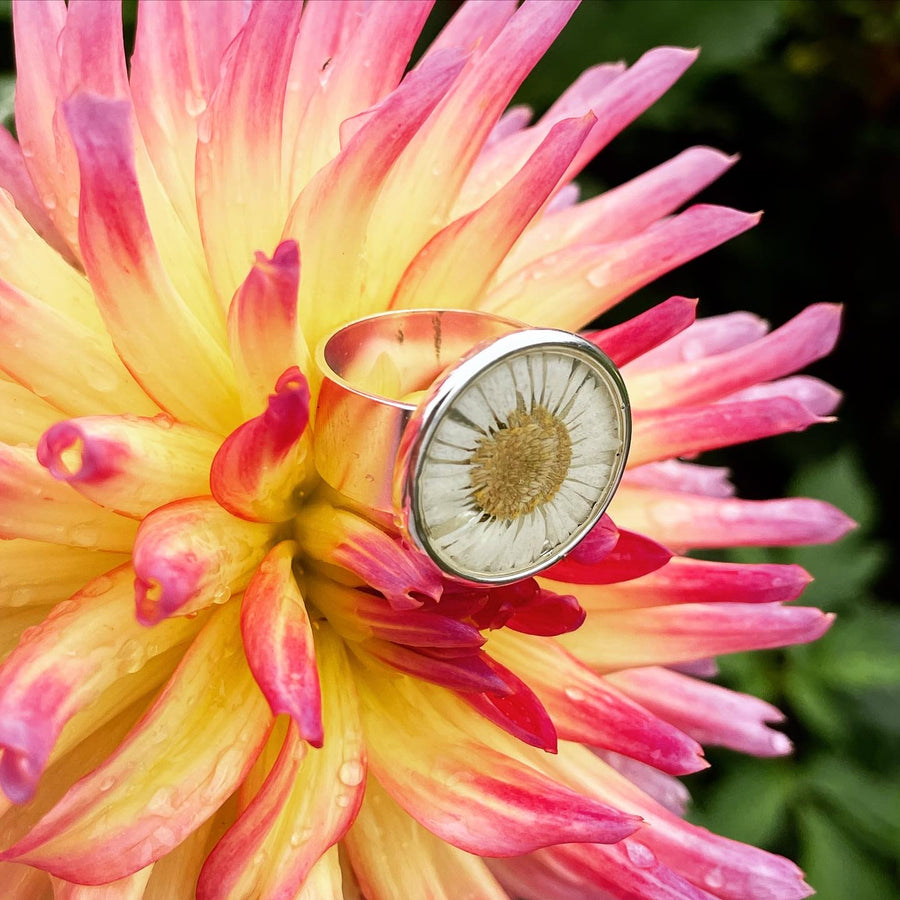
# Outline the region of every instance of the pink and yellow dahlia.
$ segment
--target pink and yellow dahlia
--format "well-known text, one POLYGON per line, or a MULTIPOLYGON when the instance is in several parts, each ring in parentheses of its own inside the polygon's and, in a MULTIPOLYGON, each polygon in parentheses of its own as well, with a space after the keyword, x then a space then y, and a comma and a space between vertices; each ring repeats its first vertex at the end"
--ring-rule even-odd
MULTIPOLYGON (((633 64, 590 68, 539 121, 509 100, 575 9, 571 0, 468 0, 412 69, 408 64, 431 2, 148 0, 140 5, 134 56, 126 67, 118 3, 104 0, 19 0, 15 3, 17 140, 0 131, 0 608, 0 881, 3 897, 110 898, 550 898, 799 898, 811 893, 793 863, 687 824, 679 776, 705 767, 701 742, 768 756, 790 751, 774 707, 702 680, 716 654, 815 640, 830 622, 819 610, 788 605, 810 579, 798 566, 722 564, 684 553, 709 548, 833 541, 850 525, 842 513, 812 499, 740 501, 721 470, 681 461, 705 450, 806 427, 831 413, 838 396, 824 383, 791 373, 831 350, 839 311, 819 304, 772 333, 749 313, 694 321, 694 302, 675 297, 624 324, 587 334, 621 368, 635 414, 630 466, 607 514, 571 555, 535 577, 498 587, 449 578, 406 542, 394 523, 322 484, 314 456, 318 342, 345 322, 390 309, 473 309, 573 332, 640 286, 755 224, 757 216, 710 205, 681 206, 734 162, 713 149, 697 146, 618 188, 581 203, 573 179, 604 145, 672 85, 694 59, 694 51, 658 47, 633 64)), ((395 374, 385 358, 371 365, 371 389, 384 393, 395 374)))

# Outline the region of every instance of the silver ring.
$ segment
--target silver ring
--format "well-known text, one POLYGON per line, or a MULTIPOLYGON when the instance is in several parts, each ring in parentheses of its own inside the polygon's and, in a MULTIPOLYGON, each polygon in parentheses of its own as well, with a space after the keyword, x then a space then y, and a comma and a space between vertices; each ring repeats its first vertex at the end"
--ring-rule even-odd
POLYGON ((560 559, 585 536, 606 509, 621 479, 630 443, 631 419, 626 389, 617 368, 597 347, 577 335, 552 329, 537 329, 485 313, 455 310, 411 310, 376 314, 347 324, 322 341, 315 355, 322 377, 317 407, 314 444, 317 470, 325 482, 355 502, 393 516, 404 535, 447 573, 473 582, 504 584, 535 574, 560 559))

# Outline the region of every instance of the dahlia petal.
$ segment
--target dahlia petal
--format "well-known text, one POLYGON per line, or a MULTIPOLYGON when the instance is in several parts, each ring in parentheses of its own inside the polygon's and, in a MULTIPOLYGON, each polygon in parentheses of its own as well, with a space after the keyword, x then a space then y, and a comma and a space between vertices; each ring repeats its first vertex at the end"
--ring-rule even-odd
POLYGON ((567 650, 595 670, 607 673, 620 669, 650 665, 665 665, 754 649, 764 649, 809 642, 818 638, 829 628, 834 616, 812 607, 785 607, 778 604, 708 603, 693 603, 670 606, 612 610, 588 616, 579 632, 562 635, 557 638, 567 650))
POLYGON ((24 444, 35 445, 43 432, 61 418, 61 412, 31 391, 15 382, 8 381, 0 377, 0 441, 11 445, 24 444))
POLYGON ((275 245, 289 209, 289 194, 281 186, 282 123, 286 86, 302 7, 300 3, 253 4, 248 19, 223 58, 221 79, 200 122, 196 161, 197 202, 204 248, 211 278, 223 306, 228 304, 252 263, 255 249, 275 245))
POLYGON ((251 896, 270 897, 294 897, 320 856, 346 834, 362 803, 367 779, 366 748, 362 738, 357 700, 346 654, 341 643, 324 624, 316 633, 316 654, 322 681, 325 742, 322 748, 308 750, 292 724, 279 756, 258 794, 213 850, 202 869, 197 889, 198 900, 251 896))
POLYGON ((619 240, 636 235, 662 217, 670 214, 726 171, 737 159, 707 147, 693 147, 655 168, 628 182, 580 204, 545 217, 528 231, 507 258, 501 271, 508 275, 539 257, 577 243, 597 243, 619 240))
POLYGON ((541 258, 508 278, 492 290, 480 305, 484 310, 512 318, 539 321, 548 326, 576 330, 625 297, 667 272, 754 226, 760 216, 712 205, 695 205, 631 238, 610 244, 578 245, 541 258))
POLYGON ((629 396, 634 407, 642 410, 709 402, 764 381, 769 381, 804 367, 829 353, 837 340, 840 325, 841 307, 831 304, 817 304, 809 307, 783 326, 758 340, 727 352, 677 364, 631 376, 628 381, 629 396))
POLYGON ((268 407, 264 413, 242 424, 224 441, 216 454, 209 472, 209 484, 213 495, 221 506, 236 516, 252 521, 279 522, 290 518, 297 510, 302 494, 301 487, 310 477, 312 467, 308 439, 304 440, 304 434, 309 418, 309 387, 305 377, 295 365, 284 372, 275 384, 275 392, 269 396, 268 407))
MULTIPOLYGON (((301 19, 301 32, 295 55, 311 49, 307 38, 322 30, 321 18, 359 18, 351 30, 343 21, 343 41, 326 56, 321 55, 325 47, 317 46, 303 73, 312 85, 302 118, 294 133, 294 145, 286 149, 291 159, 291 196, 295 196, 317 171, 336 157, 344 145, 343 123, 389 99, 404 73, 415 44, 433 4, 433 0, 411 0, 400 5, 377 3, 368 5, 362 10, 348 7, 318 12, 307 7, 303 18, 311 18, 312 34, 301 19)), ((291 76, 298 74, 294 65, 291 76)))
MULTIPOLYGON (((462 850, 484 856, 511 856, 556 842, 608 842, 620 840, 638 828, 638 821, 596 801, 588 801, 523 763, 504 754, 459 728, 453 720, 472 721, 473 713, 449 692, 406 678, 387 678, 371 669, 357 683, 362 702, 360 707, 369 745, 369 768, 393 800, 433 834, 462 850)), ((481 729, 479 716, 473 724, 481 729)))
POLYGON ((729 497, 734 495, 735 489, 730 480, 730 470, 726 468, 694 464, 674 459, 669 459, 647 464, 626 471, 623 477, 623 482, 633 486, 652 488, 717 497, 729 497))
POLYGON ((619 325, 602 330, 586 332, 583 336, 598 346, 616 365, 621 367, 667 341, 690 326, 695 320, 697 301, 681 297, 673 297, 619 325))
POLYGON ((666 91, 696 59, 697 51, 671 47, 659 47, 645 53, 635 64, 624 71, 600 70, 600 78, 588 76, 583 85, 576 84, 572 97, 563 96, 534 127, 482 157, 469 177, 457 205, 463 209, 471 209, 470 203, 484 197, 485 189, 503 178, 506 172, 516 170, 559 118, 593 111, 596 116, 595 125, 566 175, 566 181, 573 179, 597 153, 666 91))
POLYGON ((242 599, 241 628, 248 664, 274 714, 285 713, 291 716, 301 738, 316 747, 321 747, 323 740, 321 698, 312 631, 303 598, 292 570, 292 561, 298 546, 285 540, 270 551, 249 583, 242 599))
POLYGON ((49 876, 43 871, 27 866, 11 863, 0 863, 0 883, 4 884, 9 896, 19 900, 48 900, 50 887, 49 876))
POLYGON ((490 657, 486 657, 491 669, 502 678, 508 693, 502 694, 487 692, 479 693, 459 692, 460 698, 487 719, 497 725, 509 734, 525 743, 554 754, 557 748, 557 732, 553 722, 539 699, 529 686, 508 669, 490 657))
POLYGON ((23 218, 37 234, 59 254, 68 257, 68 248, 55 226, 40 198, 28 172, 20 146, 5 127, 0 127, 0 187, 12 200, 23 218))
POLYGON ((242 26, 247 12, 247 5, 240 2, 217 3, 194 2, 190 3, 148 3, 139 5, 130 80, 137 122, 157 175, 186 230, 199 237, 195 191, 195 160, 198 118, 206 108, 220 77, 219 66, 225 50, 242 26))
POLYGON ((839 510, 827 503, 805 498, 759 501, 697 496, 674 492, 621 485, 612 505, 612 514, 618 523, 669 545, 683 548, 747 546, 789 546, 833 542, 855 527, 855 523, 839 510))
POLYGON ((592 747, 592 751, 618 772, 622 774, 645 793, 668 810, 679 816, 685 817, 691 794, 679 778, 665 773, 651 765, 609 750, 592 747))
POLYGON ((785 755, 792 750, 791 742, 786 735, 769 727, 767 723, 779 723, 785 718, 777 708, 757 698, 665 669, 656 667, 635 669, 607 676, 607 680, 652 712, 689 734, 702 744, 724 746, 742 752, 765 757, 785 755))
POLYGON ((615 548, 620 536, 619 531, 610 517, 604 513, 598 521, 572 550, 567 554, 569 558, 586 565, 599 562, 615 548))
MULTIPOLYGON (((0 634, 0 663, 6 660, 16 648, 22 635, 30 628, 39 624, 45 619, 51 608, 46 605, 33 605, 4 611, 4 627, 0 634)), ((0 791, 0 810, 7 799, 0 791)))
POLYGON ((637 533, 619 530, 615 546, 598 560, 592 561, 574 552, 559 562, 543 570, 541 577, 557 582, 566 582, 574 584, 608 584, 635 579, 661 568, 668 562, 672 555, 669 550, 652 540, 637 533))
POLYGON ((82 93, 67 101, 63 109, 76 150, 82 180, 79 234, 86 269, 103 316, 117 350, 147 392, 177 419, 221 431, 230 430, 238 405, 231 362, 221 345, 211 336, 177 292, 163 266, 150 229, 136 176, 130 108, 127 103, 82 93))
POLYGON ((128 552, 134 538, 136 523, 96 505, 78 494, 67 485, 57 482, 38 462, 32 449, 0 444, 0 539, 21 538, 90 549, 128 552))
POLYGON ((180 498, 204 493, 207 489, 209 468, 219 441, 209 432, 173 421, 162 414, 153 418, 141 418, 133 416, 96 416, 70 420, 53 425, 41 438, 37 448, 37 458, 53 477, 70 485, 81 494, 99 505, 138 519, 156 508, 180 498))
POLYGON ((67 15, 65 0, 49 0, 43 3, 17 2, 13 7, 17 80, 15 99, 15 114, 18 136, 27 168, 41 201, 74 258, 79 259, 77 217, 78 177, 77 166, 65 164, 72 162, 72 149, 67 137, 55 121, 57 97, 61 95, 60 72, 60 41, 67 15))
POLYGON ((355 514, 320 503, 306 505, 299 511, 295 521, 295 534, 307 554, 314 559, 346 569, 380 592, 397 609, 415 609, 423 603, 419 596, 433 600, 440 598, 442 587, 440 572, 428 557, 411 551, 381 529, 355 514))
POLYGON ((668 563, 651 574, 625 582, 593 588, 586 586, 579 589, 579 598, 589 611, 623 608, 637 608, 685 603, 722 602, 759 603, 789 602, 797 598, 812 579, 804 569, 797 565, 761 564, 742 564, 673 557, 668 563))
POLYGON ((517 8, 517 0, 474 0, 461 5, 428 48, 426 56, 448 48, 455 48, 467 51, 484 52, 498 36, 517 8))
POLYGON ((249 415, 257 415, 265 410, 270 392, 283 372, 296 365, 305 373, 312 371, 307 347, 297 323, 297 301, 300 272, 299 249, 295 241, 285 241, 278 246, 270 260, 258 252, 255 263, 233 298, 228 313, 228 336, 245 413, 249 415))
POLYGON ((585 617, 585 612, 576 597, 569 594, 564 595, 542 588, 531 602, 517 608, 506 622, 506 627, 515 631, 533 635, 552 636, 575 630, 581 625, 585 617))
POLYGON ((127 561, 125 554, 88 550, 21 539, 0 541, 0 607, 35 606, 57 602, 68 597, 93 578, 127 561))
POLYGON ((215 814, 200 825, 180 844, 153 864, 151 877, 142 900, 170 900, 177 897, 194 897, 199 874, 206 857, 227 826, 234 818, 235 812, 233 799, 229 799, 215 814))
MULTIPOLYGON (((379 259, 375 256, 336 260, 330 234, 341 233, 348 243, 372 241, 370 221, 372 209, 392 165, 461 70, 464 60, 456 53, 450 51, 435 56, 412 71, 398 88, 389 95, 337 157, 317 173, 300 195, 289 216, 284 235, 295 239, 303 248, 303 276, 299 288, 299 310, 304 335, 313 344, 336 323, 376 310, 379 306, 363 305, 360 284, 379 277, 379 270, 360 267, 375 266, 379 259)), ((386 297, 380 308, 387 307, 386 297)))
POLYGON ((842 393, 819 379, 808 376, 800 375, 777 380, 767 384, 759 384, 742 390, 728 396, 726 400, 758 400, 776 397, 789 397, 800 403, 816 416, 829 416, 835 411, 842 399, 842 393))
POLYGON ((726 352, 743 346, 764 336, 769 330, 768 322, 749 312, 735 312, 727 314, 699 319, 661 345, 652 349, 630 363, 627 372, 631 374, 664 367, 685 361, 690 361, 726 352))
POLYGON ((138 620, 149 626, 173 615, 183 616, 217 603, 225 603, 231 595, 244 589, 265 555, 272 530, 270 526, 247 522, 232 516, 211 498, 203 497, 178 501, 154 511, 143 520, 134 541, 135 597, 138 620))
POLYGON ((137 384, 117 356, 108 336, 97 332, 67 315, 1 281, 0 282, 0 340, 2 368, 11 377, 65 413, 73 415, 101 412, 153 415, 160 410, 137 384))
MULTIPOLYGON (((365 312, 386 308, 394 290, 410 262, 448 219, 453 201, 488 136, 521 83, 554 40, 578 5, 570 0, 556 0, 552 3, 525 3, 517 9, 494 40, 473 51, 470 61, 448 92, 449 83, 442 89, 443 101, 425 126, 412 135, 378 198, 366 237, 370 266, 364 280, 365 312), (394 225, 401 215, 405 227, 399 231, 394 225)), ((447 50, 427 58, 424 63, 433 66, 447 50)), ((356 297, 361 280, 357 278, 352 296, 356 297)), ((411 74, 420 74, 425 66, 419 65, 411 74)))
POLYGON ((20 804, 31 797, 59 734, 72 716, 98 697, 109 685, 130 672, 136 671, 150 658, 187 639, 195 629, 191 622, 168 623, 151 634, 136 623, 131 613, 133 571, 128 565, 92 581, 69 601, 57 605, 45 621, 26 635, 0 669, 0 744, 4 751, 0 761, 0 784, 9 797, 20 804))
POLYGON ((477 209, 447 226, 426 244, 409 265, 390 302, 395 309, 421 306, 425 297, 429 307, 466 308, 473 306, 513 245, 547 200, 568 167, 595 122, 593 113, 579 119, 564 119, 555 126, 509 182, 477 209))
POLYGON ((725 402, 701 406, 649 411, 635 413, 629 462, 633 466, 681 456, 692 456, 704 451, 747 442, 793 431, 801 431, 813 424, 829 420, 814 415, 799 403, 790 398, 777 398, 769 400, 725 402))
POLYGON ((344 879, 338 846, 334 845, 327 850, 315 863, 310 870, 300 891, 296 896, 296 900, 344 900, 345 894, 343 889, 344 879))
POLYGON ((714 900, 714 896, 692 884, 658 861, 652 851, 638 840, 627 839, 616 845, 572 845, 550 847, 519 858, 491 861, 491 867, 507 890, 526 900, 542 900, 551 896, 556 900, 714 900))
POLYGON ((606 748, 644 762, 672 774, 687 774, 707 767, 699 745, 666 719, 630 700, 626 694, 607 683, 554 642, 513 634, 505 630, 491 634, 489 652, 505 665, 525 676, 549 714, 560 738, 606 748))
MULTIPOLYGON (((559 757, 542 756, 542 765, 577 790, 634 811, 645 818, 647 826, 640 831, 640 842, 663 864, 700 889, 700 896, 707 900, 706 890, 721 900, 743 900, 754 895, 799 900, 810 895, 811 890, 803 881, 802 872, 789 860, 711 833, 688 823, 651 799, 626 778, 607 766, 587 749, 573 744, 561 745, 559 757)), ((656 898, 653 893, 639 896, 656 898)), ((685 894, 669 894, 674 898, 685 894)))
POLYGON ((271 721, 268 707, 241 655, 236 603, 216 611, 196 638, 169 683, 115 753, 101 765, 74 785, 54 808, 16 845, 1 855, 5 859, 14 859, 40 866, 58 877, 84 884, 101 884, 131 875, 173 849, 220 806, 242 780, 264 741, 271 721))
POLYGON ((53 900, 143 900, 145 889, 152 873, 153 866, 151 865, 121 879, 99 885, 86 885, 78 884, 52 876, 50 880, 53 886, 53 900))
POLYGON ((500 887, 482 860, 445 842, 420 825, 397 805, 375 778, 370 777, 367 783, 365 798, 354 824, 345 837, 344 844, 364 895, 372 900, 393 900, 397 897, 415 897, 424 884, 428 886, 430 900, 458 900, 462 898, 477 898, 481 900, 507 900, 507 895, 500 887))

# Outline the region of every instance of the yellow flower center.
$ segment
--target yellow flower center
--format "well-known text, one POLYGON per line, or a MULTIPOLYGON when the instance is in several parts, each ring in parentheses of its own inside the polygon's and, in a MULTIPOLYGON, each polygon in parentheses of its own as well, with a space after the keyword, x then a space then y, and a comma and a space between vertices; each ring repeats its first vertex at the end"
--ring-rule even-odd
POLYGON ((553 498, 563 483, 569 470, 572 454, 569 434, 564 422, 543 407, 537 405, 530 413, 516 409, 509 417, 507 426, 480 440, 471 460, 470 482, 475 502, 484 513, 495 518, 512 520, 527 514, 553 498))

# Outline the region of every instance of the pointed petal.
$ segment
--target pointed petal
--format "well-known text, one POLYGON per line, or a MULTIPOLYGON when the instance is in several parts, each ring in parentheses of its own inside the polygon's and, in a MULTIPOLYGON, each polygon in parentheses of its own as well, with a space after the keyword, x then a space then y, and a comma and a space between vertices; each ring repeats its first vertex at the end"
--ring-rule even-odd
POLYGON ((458 900, 462 898, 477 898, 481 900, 507 900, 507 895, 499 886, 482 860, 447 843, 420 825, 400 808, 373 776, 367 782, 365 799, 356 820, 343 841, 362 890, 371 900, 389 900, 396 897, 413 897, 427 884, 430 900, 458 900))
POLYGON ((835 507, 821 501, 803 498, 761 501, 750 501, 731 498, 706 497, 621 485, 613 501, 611 513, 618 523, 652 537, 668 545, 677 547, 788 546, 833 542, 855 527, 855 523, 835 507))
POLYGON ((151 233, 135 171, 134 148, 129 104, 81 93, 65 103, 65 116, 77 152, 82 183, 79 234, 85 267, 117 351, 151 396, 176 418, 224 432, 234 421, 238 404, 231 363, 222 346, 211 336, 178 294, 164 268, 151 233))
POLYGON ((447 226, 426 244, 407 268, 391 300, 391 308, 412 308, 421 305, 423 297, 427 297, 429 307, 448 308, 467 308, 472 307, 517 239, 546 202, 595 122, 593 114, 580 119, 565 119, 555 126, 509 182, 477 209, 447 226))
POLYGON ((209 467, 218 445, 218 438, 204 430, 174 422, 166 415, 153 418, 141 418, 133 416, 93 416, 57 423, 43 435, 37 449, 37 458, 53 477, 70 485, 81 494, 99 505, 138 519, 160 506, 180 498, 204 493, 207 489, 209 467))
POLYGON ((305 505, 299 512, 295 521, 295 535, 306 554, 321 562, 348 570, 381 593, 396 609, 411 609, 420 606, 422 602, 417 595, 434 600, 440 597, 442 586, 440 574, 435 565, 425 556, 402 546, 400 542, 366 520, 347 511, 318 503, 305 505))
POLYGON ((341 641, 323 624, 316 634, 316 655, 321 675, 325 741, 323 748, 307 750, 292 724, 280 754, 258 794, 212 852, 202 870, 197 888, 197 900, 216 900, 244 896, 295 897, 307 875, 324 852, 344 836, 362 803, 367 775, 366 750, 361 734, 357 698, 353 686, 353 677, 341 641))
POLYGON ((100 884, 130 875, 172 850, 223 803, 244 777, 264 741, 271 721, 268 707, 241 655, 237 603, 218 609, 196 639, 169 683, 119 749, 105 762, 71 788, 55 808, 41 820, 26 837, 2 856, 39 865, 57 876, 84 884, 100 884))
POLYGON ((671 552, 659 544, 637 533, 619 530, 615 547, 596 561, 589 561, 575 552, 542 572, 540 578, 575 584, 610 584, 639 578, 664 566, 672 556, 671 552))
POLYGON ((0 347, 3 370, 12 378, 48 401, 64 413, 78 415, 102 412, 153 415, 160 410, 135 381, 119 359, 108 337, 0 280, 0 347))
POLYGON ((257 248, 275 246, 288 210, 289 196, 281 185, 282 121, 286 86, 301 13, 301 3, 262 3, 253 5, 247 21, 223 58, 221 79, 200 122, 196 161, 197 200, 204 247, 211 277, 223 306, 228 304, 252 262, 257 248))
POLYGON ((0 539, 21 538, 90 549, 128 552, 132 546, 136 525, 133 521, 101 508, 78 494, 70 486, 57 482, 39 463, 32 449, 0 444, 0 539))
POLYGON ((247 587, 242 601, 241 628, 248 663, 274 714, 285 713, 292 717, 300 737, 316 747, 322 747, 323 734, 320 687, 312 631, 303 598, 293 573, 292 564, 297 547, 293 542, 284 541, 273 548, 263 561, 247 587))
POLYGON ((312 464, 308 438, 303 438, 309 419, 309 385, 297 366, 285 370, 277 381, 264 413, 244 423, 225 440, 215 455, 209 475, 209 484, 213 495, 221 506, 233 514, 250 521, 281 522, 291 517, 297 510, 303 493, 301 487, 311 479, 312 464))
POLYGON ((132 614, 132 567, 124 566, 91 582, 69 601, 58 604, 44 623, 28 632, 0 669, 0 745, 4 751, 0 761, 0 783, 9 797, 20 804, 31 797, 53 747, 66 723, 116 680, 141 668, 148 660, 189 638, 197 628, 185 620, 167 623, 152 632, 137 624, 132 614))
POLYGON ((681 297, 673 297, 621 324, 604 330, 587 332, 583 335, 608 355, 617 366, 622 366, 675 336, 694 322, 697 301, 681 297))
POLYGON ((488 646, 491 654, 527 679, 548 711, 561 739, 606 748, 644 762, 671 774, 688 774, 706 767, 699 744, 666 719, 628 699, 625 694, 607 683, 554 642, 516 634, 503 630, 492 634, 488 646))
POLYGON ((775 379, 800 369, 831 352, 837 340, 840 324, 841 308, 833 304, 817 304, 811 306, 780 328, 751 343, 723 353, 683 362, 630 377, 628 381, 629 396, 634 407, 641 410, 703 403, 718 399, 758 383, 775 379))
POLYGON ((125 554, 89 550, 22 539, 0 541, 0 607, 15 607, 54 603, 66 599, 95 577, 127 561, 125 554))
POLYGON ((635 669, 607 676, 607 680, 654 713, 692 736, 703 744, 725 746, 738 751, 766 757, 783 755, 791 751, 792 745, 786 735, 769 727, 767 723, 783 722, 784 716, 777 708, 755 697, 740 693, 666 669, 653 667, 635 669))
POLYGON ((743 564, 700 560, 674 556, 667 564, 654 572, 637 579, 593 588, 586 586, 579 588, 579 598, 589 611, 622 608, 638 608, 684 603, 721 602, 756 603, 788 602, 797 598, 812 579, 802 567, 795 565, 763 564, 743 564))
POLYGON ((254 265, 232 299, 228 314, 228 336, 245 413, 249 416, 259 414, 265 410, 270 392, 280 376, 289 368, 297 365, 304 374, 312 371, 308 350, 297 323, 297 302, 300 273, 299 248, 294 240, 280 243, 269 261, 262 252, 256 254, 254 265))
POLYGON ((299 291, 299 312, 304 333, 313 345, 337 323, 387 307, 387 297, 378 305, 362 305, 361 284, 368 278, 377 279, 379 271, 369 271, 379 261, 376 255, 336 261, 334 244, 328 235, 340 232, 346 245, 368 246, 372 238, 372 210, 392 165, 462 68, 463 60, 456 52, 434 55, 431 61, 418 67, 406 77, 400 87, 390 94, 334 160, 316 174, 302 192, 290 213, 283 235, 295 239, 303 249, 303 275, 299 291))
POLYGON ((143 520, 134 543, 135 595, 138 619, 145 625, 154 624, 172 615, 182 616, 217 603, 225 603, 231 595, 244 589, 256 568, 264 557, 273 532, 270 526, 247 522, 230 515, 211 498, 201 498, 174 502, 153 512, 143 520))
POLYGON ((829 627, 834 617, 809 607, 784 607, 778 604, 697 603, 632 610, 603 611, 589 616, 579 632, 559 636, 557 640, 572 654, 595 670, 602 672, 647 665, 666 665, 746 650, 771 648, 809 642, 819 638, 829 627))
POLYGON ((694 406, 645 412, 637 411, 634 418, 629 464, 637 466, 650 462, 678 457, 689 457, 704 451, 747 442, 789 432, 801 431, 813 424, 828 421, 813 414, 795 400, 788 398, 776 398, 769 400, 725 402, 703 406, 694 406))
POLYGON ((634 831, 639 822, 598 802, 587 801, 526 765, 469 735, 455 724, 456 720, 470 721, 474 714, 449 692, 406 678, 385 678, 369 668, 357 682, 368 743, 371 770, 394 801, 432 833, 458 848, 481 855, 504 856, 519 854, 550 843, 579 841, 602 842, 616 841, 634 831))
POLYGON ((696 205, 674 217, 664 220, 636 236, 617 243, 576 246, 541 258, 508 278, 491 291, 479 306, 486 311, 518 320, 540 321, 549 328, 578 329, 630 294, 667 272, 747 230, 758 222, 759 216, 710 205, 696 205))
POLYGON ((785 397, 793 399, 818 416, 829 416, 836 410, 842 399, 842 393, 819 379, 808 376, 800 375, 777 380, 766 384, 758 384, 729 395, 726 400, 755 400, 785 397))

